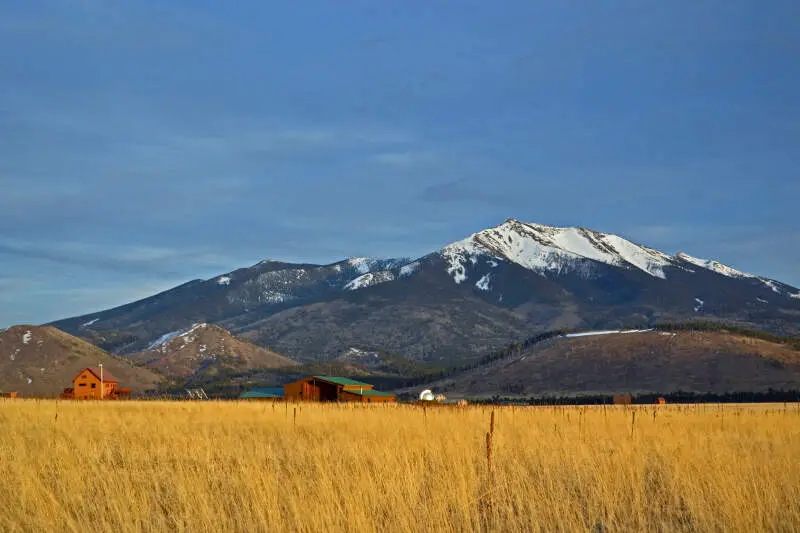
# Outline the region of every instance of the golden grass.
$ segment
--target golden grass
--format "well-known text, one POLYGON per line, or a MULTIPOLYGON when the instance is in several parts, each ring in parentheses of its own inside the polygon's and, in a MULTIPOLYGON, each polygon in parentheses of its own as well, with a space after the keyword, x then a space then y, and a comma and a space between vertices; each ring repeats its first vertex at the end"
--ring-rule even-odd
POLYGON ((0 531, 229 532, 290 531, 428 532, 441 531, 699 531, 800 531, 800 409, 798 405, 527 408, 495 408, 491 479, 487 471, 486 440, 492 408, 361 407, 231 402, 73 402, 0 400, 0 531))

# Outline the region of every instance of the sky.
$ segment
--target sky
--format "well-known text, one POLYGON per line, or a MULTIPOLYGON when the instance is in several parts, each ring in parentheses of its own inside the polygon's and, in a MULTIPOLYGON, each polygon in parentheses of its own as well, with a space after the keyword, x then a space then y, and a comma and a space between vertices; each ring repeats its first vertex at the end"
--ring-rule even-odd
POLYGON ((41 323, 127 303, 192 279, 206 278, 266 259, 328 263, 347 257, 418 257, 509 218, 560 226, 580 226, 619 235, 670 253, 682 251, 800 286, 800 237, 798 159, 800 155, 800 5, 796 1, 680 0, 665 2, 575 0, 570 2, 401 0, 271 2, 179 0, 4 0, 0 6, 0 326, 41 323))

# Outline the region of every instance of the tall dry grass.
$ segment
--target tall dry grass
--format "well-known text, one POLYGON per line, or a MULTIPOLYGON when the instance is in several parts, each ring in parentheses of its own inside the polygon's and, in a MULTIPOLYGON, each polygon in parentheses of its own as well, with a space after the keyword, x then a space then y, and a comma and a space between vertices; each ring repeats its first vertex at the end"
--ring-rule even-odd
POLYGON ((486 454, 491 408, 358 407, 343 405, 289 405, 264 403, 168 402, 87 403, 7 400, 0 407, 0 531, 219 532, 297 531, 422 532, 445 531, 709 531, 800 531, 800 410, 797 405, 656 407, 496 408, 490 473, 486 454))

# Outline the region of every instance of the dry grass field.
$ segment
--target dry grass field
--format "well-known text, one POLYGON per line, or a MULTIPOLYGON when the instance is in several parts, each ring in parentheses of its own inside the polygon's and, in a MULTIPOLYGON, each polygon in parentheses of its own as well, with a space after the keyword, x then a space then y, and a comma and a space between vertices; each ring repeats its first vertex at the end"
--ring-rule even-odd
POLYGON ((490 466, 485 452, 492 408, 361 407, 231 402, 150 402, 88 403, 0 399, 0 531, 5 532, 284 532, 582 531, 587 532, 648 531, 744 532, 800 530, 800 408, 796 405, 741 406, 541 407, 496 407, 490 466))

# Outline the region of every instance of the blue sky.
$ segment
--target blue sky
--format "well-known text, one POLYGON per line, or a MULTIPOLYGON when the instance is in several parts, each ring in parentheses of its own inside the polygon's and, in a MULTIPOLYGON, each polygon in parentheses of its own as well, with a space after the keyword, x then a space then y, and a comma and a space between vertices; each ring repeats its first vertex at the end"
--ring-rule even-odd
POLYGON ((265 259, 329 262, 348 256, 416 256, 509 218, 555 225, 578 225, 621 235, 671 253, 683 251, 800 286, 800 224, 798 220, 800 132, 799 9, 794 1, 546 2, 427 1, 223 2, 198 1, 4 0, 0 14, 0 325, 42 322, 122 304, 191 279, 210 276, 265 259))

